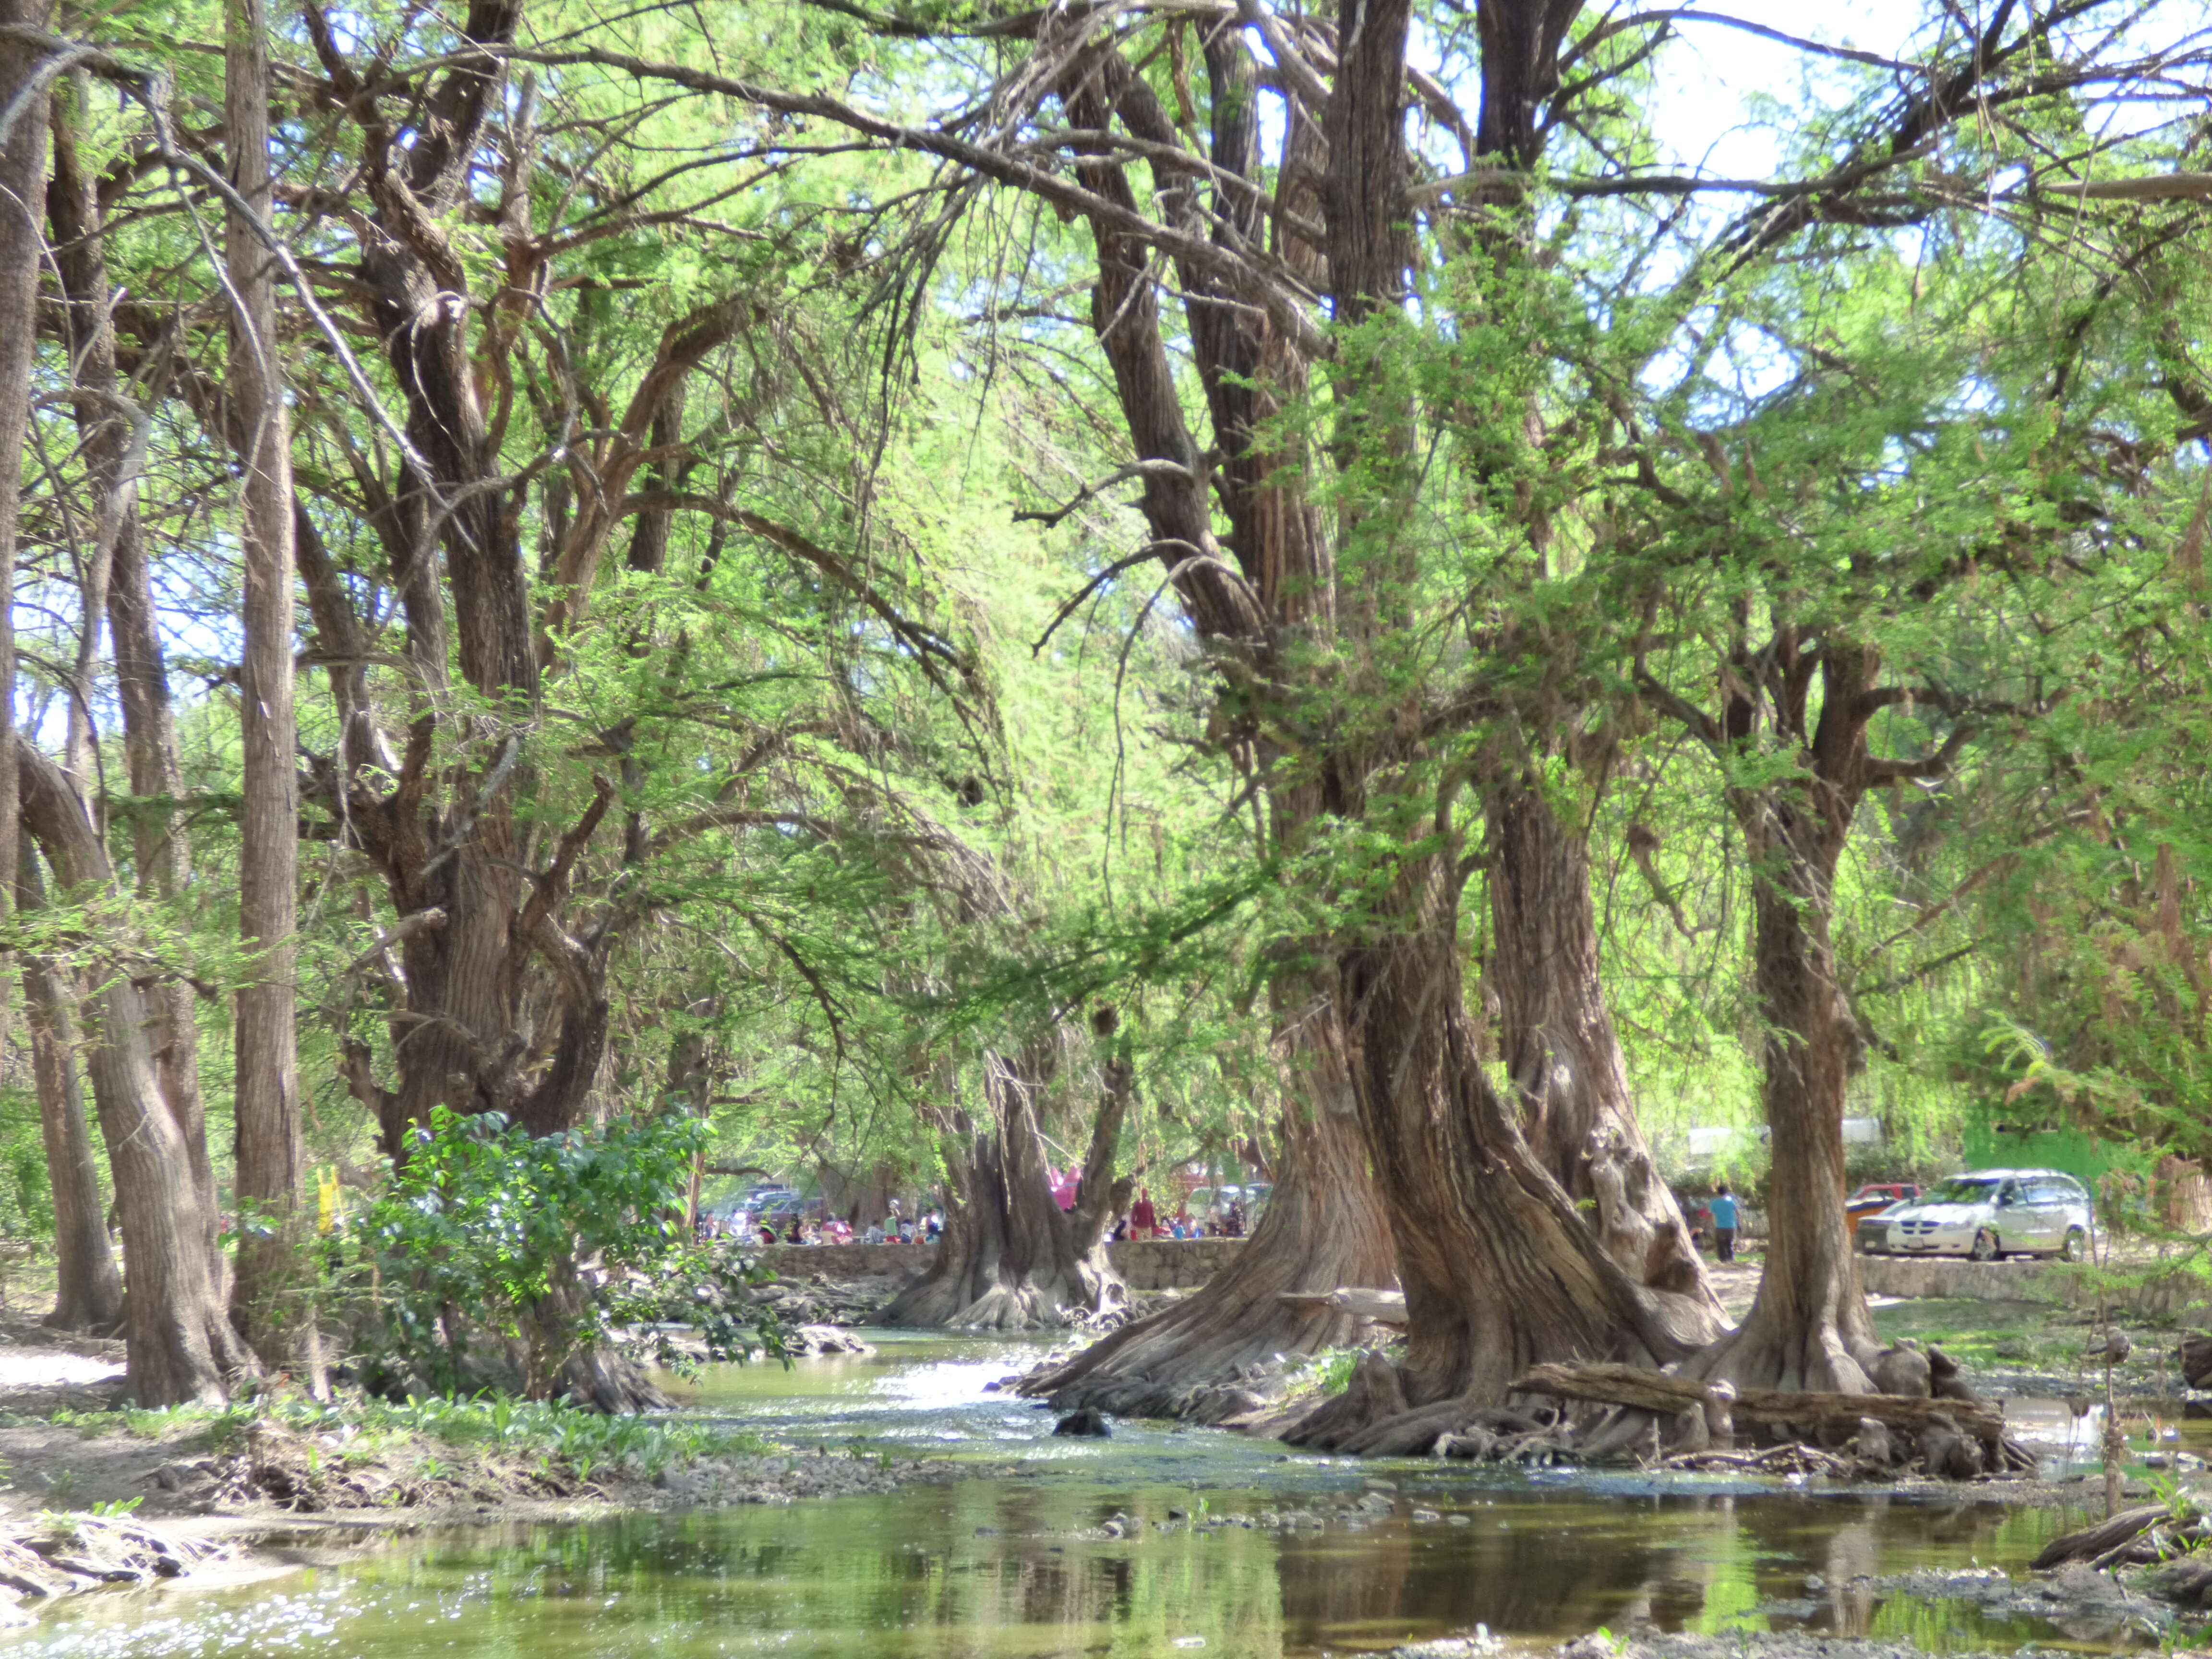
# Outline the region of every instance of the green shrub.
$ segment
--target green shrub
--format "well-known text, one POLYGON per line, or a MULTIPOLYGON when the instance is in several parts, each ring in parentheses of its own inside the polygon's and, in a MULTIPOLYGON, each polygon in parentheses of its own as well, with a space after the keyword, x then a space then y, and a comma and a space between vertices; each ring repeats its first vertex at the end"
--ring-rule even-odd
POLYGON ((610 1350, 681 1365, 684 1361, 656 1327, 678 1322, 699 1329, 709 1358, 744 1358, 762 1349, 781 1352, 774 1322, 743 1308, 736 1294, 754 1274, 750 1257, 732 1244, 702 1249, 684 1236, 684 1192, 705 1126, 695 1118, 666 1116, 533 1137, 497 1113, 462 1117, 439 1107, 359 1224, 356 1237, 372 1278, 382 1353, 445 1394, 471 1392, 465 1362, 469 1341, 481 1336, 518 1340, 525 1358, 524 1393, 546 1398, 570 1358, 583 1351, 610 1350))

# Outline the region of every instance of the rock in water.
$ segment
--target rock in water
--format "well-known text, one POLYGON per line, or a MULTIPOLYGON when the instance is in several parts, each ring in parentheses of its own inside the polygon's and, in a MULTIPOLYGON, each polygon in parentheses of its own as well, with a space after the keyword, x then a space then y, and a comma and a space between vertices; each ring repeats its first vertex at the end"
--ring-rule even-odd
POLYGON ((1096 1408, 1084 1407, 1061 1419, 1052 1431, 1055 1436, 1110 1438, 1111 1430, 1105 1416, 1096 1408))

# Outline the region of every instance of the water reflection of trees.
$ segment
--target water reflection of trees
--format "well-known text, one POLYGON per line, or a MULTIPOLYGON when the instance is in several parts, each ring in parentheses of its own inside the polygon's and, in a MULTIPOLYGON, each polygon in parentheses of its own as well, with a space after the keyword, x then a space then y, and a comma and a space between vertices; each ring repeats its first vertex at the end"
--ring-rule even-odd
POLYGON ((2023 1556, 2033 1550, 2032 1538, 2004 1539, 2019 1520, 1997 1504, 1893 1504, 1882 1498, 1738 1498, 1728 1496, 1592 1498, 1501 1494, 1474 1510, 1465 1528, 1392 1521, 1370 1532, 1286 1538, 1280 1546, 1283 1612, 1291 1653, 1389 1634, 1400 1639, 1486 1624, 1497 1632, 1534 1636, 1569 1635, 1598 1628, 1716 1629, 1740 1619, 1863 1635, 1879 1604, 1869 1579, 1917 1567, 2023 1556), (1771 1617, 1753 1612, 1778 1602, 1798 1602, 1801 1610, 1771 1617))
POLYGON ((1881 1603, 1869 1581, 1886 1572, 2023 1560, 2057 1522, 1989 1504, 1928 1504, 1860 1497, 1620 1496, 1584 1491, 1462 1492, 1467 1525, 1411 1520, 1402 1497, 1396 1514, 1364 1519, 1337 1511, 1318 1529, 1224 1528, 1102 1539, 1097 1531, 1118 1509, 1148 1524, 1197 1502, 1180 1488, 1141 1488, 1109 1495, 1048 1483, 981 1480, 884 1498, 543 1531, 426 1551, 409 1564, 390 1558, 370 1576, 448 1595, 468 1583, 473 1650, 490 1656, 544 1654, 550 1634, 588 1638, 587 1650, 620 1651, 650 1629, 653 1650, 679 1655, 714 1632, 789 1632, 789 1650, 827 1654, 865 1631, 870 1651, 921 1659, 991 1655, 1158 1655, 1177 1637, 1202 1633, 1216 1659, 1261 1659, 1380 1647, 1484 1623, 1505 1634, 1557 1637, 1607 1627, 1719 1630, 1737 1620, 1844 1634, 1959 1632, 1954 1609, 1881 1603))

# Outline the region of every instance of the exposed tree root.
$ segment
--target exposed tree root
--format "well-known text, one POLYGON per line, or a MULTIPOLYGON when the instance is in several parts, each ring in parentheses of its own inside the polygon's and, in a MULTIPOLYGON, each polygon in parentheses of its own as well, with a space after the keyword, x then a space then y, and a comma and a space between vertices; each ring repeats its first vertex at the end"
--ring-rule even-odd
POLYGON ((673 1403, 653 1382, 642 1365, 623 1357, 596 1349, 572 1356, 562 1369, 556 1391, 560 1398, 613 1416, 670 1409, 673 1403))
POLYGON ((1115 1415, 1172 1417, 1218 1424, 1261 1407, 1260 1389, 1279 1358, 1303 1357, 1354 1342, 1366 1326, 1355 1314, 1317 1302, 1285 1303, 1285 1293, 1395 1283, 1389 1226, 1368 1173, 1358 1123, 1346 1115, 1316 1114, 1316 1121, 1288 1127, 1277 1187, 1253 1237, 1231 1263, 1190 1297, 1121 1328, 1063 1364, 1040 1369, 1022 1382, 1020 1393, 1048 1399, 1063 1411, 1090 1406, 1115 1415))
POLYGON ((1282 1425, 1281 1437, 1294 1444, 1357 1455, 1431 1455, 1516 1462, 1634 1462, 1641 1465, 1815 1473, 1882 1479, 1915 1468, 1938 1477, 1960 1479, 2033 1473, 2035 1457, 2007 1433, 2002 1413, 1973 1399, 1960 1383, 1954 1396, 1747 1389, 1625 1364, 1544 1365, 1533 1368, 1513 1386, 1515 1397, 1548 1396, 1572 1405, 1567 1411, 1547 1407, 1527 1412, 1486 1407, 1468 1396, 1413 1407, 1402 1370, 1381 1352, 1364 1355, 1343 1394, 1314 1406, 1282 1425))
MULTIPOLYGON (((1057 1061, 1042 1048, 1017 1057, 988 1056, 984 1091, 991 1109, 988 1124, 973 1127, 948 1147, 949 1205, 946 1228, 928 1272, 897 1296, 881 1315, 886 1325, 985 1330, 1046 1328, 1077 1322, 1123 1304, 1127 1291, 1103 1249, 1104 1224, 1128 1184, 1111 1176, 1115 1150, 1130 1097, 1133 1076, 1125 1060, 1112 1060, 1103 1068, 1107 1089, 1096 1113, 1082 1179, 1083 1196, 1073 1210, 1063 1213, 1052 1195, 1047 1176, 1036 1100, 1057 1061)), ((1109 1010, 1096 1024, 1102 1042, 1115 1030, 1109 1010)))

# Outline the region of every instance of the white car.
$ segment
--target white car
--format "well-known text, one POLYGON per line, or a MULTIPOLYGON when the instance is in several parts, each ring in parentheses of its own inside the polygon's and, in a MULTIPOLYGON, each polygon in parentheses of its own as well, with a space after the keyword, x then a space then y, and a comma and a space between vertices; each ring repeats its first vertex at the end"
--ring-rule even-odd
POLYGON ((1987 1261, 2011 1255, 2046 1255, 2077 1261, 2087 1255, 2094 1221, 2089 1193, 2076 1177, 2052 1170, 1994 1170, 1954 1176, 1918 1197, 1860 1223, 1860 1248, 1871 1253, 1911 1255, 1947 1255, 1987 1261))

